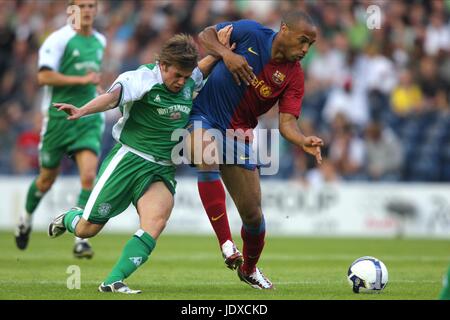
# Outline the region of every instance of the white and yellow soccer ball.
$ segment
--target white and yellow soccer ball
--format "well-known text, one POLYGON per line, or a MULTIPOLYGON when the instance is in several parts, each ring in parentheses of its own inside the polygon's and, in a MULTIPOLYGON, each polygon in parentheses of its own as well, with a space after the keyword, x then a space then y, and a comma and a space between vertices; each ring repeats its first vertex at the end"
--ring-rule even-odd
POLYGON ((379 293, 386 287, 388 280, 388 271, 384 263, 375 257, 365 256, 355 260, 349 267, 347 278, 349 283, 352 287, 354 293, 379 293))

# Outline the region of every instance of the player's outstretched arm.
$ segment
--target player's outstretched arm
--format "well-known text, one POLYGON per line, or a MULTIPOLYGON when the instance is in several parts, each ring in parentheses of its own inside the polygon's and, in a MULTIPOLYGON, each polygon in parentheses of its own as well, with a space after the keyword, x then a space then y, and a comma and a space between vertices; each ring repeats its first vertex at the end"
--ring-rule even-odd
POLYGON ((38 85, 60 86, 79 85, 84 85, 93 84, 98 85, 100 81, 100 75, 94 72, 90 72, 84 76, 68 76, 50 69, 43 69, 38 72, 38 85))
POLYGON ((243 56, 236 54, 229 48, 228 48, 219 41, 216 29, 213 25, 203 30, 199 35, 199 39, 201 44, 205 47, 209 54, 222 59, 238 85, 240 85, 242 80, 245 84, 249 85, 255 77, 251 67, 243 56))
POLYGON ((296 117, 290 114, 286 113, 280 113, 279 122, 279 129, 282 136, 289 141, 297 146, 302 147, 304 151, 314 156, 315 156, 317 162, 320 164, 322 163, 321 150, 323 143, 322 139, 315 136, 310 136, 306 137, 302 134, 298 125, 296 117))
POLYGON ((122 87, 120 86, 113 90, 97 97, 92 100, 80 108, 78 108, 70 104, 60 103, 53 103, 53 106, 57 108, 59 111, 63 111, 70 115, 66 118, 69 120, 75 120, 80 118, 86 115, 105 111, 117 106, 120 98, 122 87))

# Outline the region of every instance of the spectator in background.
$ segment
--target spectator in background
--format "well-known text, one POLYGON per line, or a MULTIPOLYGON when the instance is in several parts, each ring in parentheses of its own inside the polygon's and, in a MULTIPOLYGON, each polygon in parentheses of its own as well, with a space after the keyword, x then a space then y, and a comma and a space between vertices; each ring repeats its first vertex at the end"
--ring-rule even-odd
POLYGON ((424 56, 420 61, 419 67, 415 77, 419 86, 420 90, 423 94, 424 104, 427 106, 433 105, 437 92, 441 90, 449 92, 450 91, 450 87, 447 81, 442 77, 438 71, 438 67, 436 61, 436 59, 430 56, 424 56))
POLYGON ((307 171, 305 178, 303 182, 307 187, 311 187, 318 188, 334 183, 341 182, 342 179, 332 161, 327 158, 323 158, 322 163, 319 167, 312 168, 312 169, 307 171))
POLYGON ((443 12, 439 11, 434 11, 430 18, 430 22, 427 27, 425 36, 424 49, 427 55, 435 56, 448 54, 450 51, 450 29, 448 25, 446 27, 443 12))
POLYGON ((7 174, 11 172, 9 172, 10 164, 10 157, 11 151, 14 145, 14 134, 12 133, 10 124, 7 118, 2 116, 0 119, 0 174, 7 174))
POLYGON ((358 103, 358 98, 352 90, 352 82, 351 78, 347 78, 342 87, 337 87, 332 90, 328 96, 323 111, 322 116, 326 122, 330 125, 338 113, 341 113, 359 128, 363 128, 369 120, 369 113, 366 107, 367 105, 362 103, 358 103))
POLYGON ((33 120, 31 124, 29 129, 24 131, 17 137, 13 153, 13 168, 15 174, 37 174, 39 170, 38 151, 38 147, 40 139, 40 133, 41 129, 42 117, 40 113, 35 113, 32 119, 33 120))
MULTIPOLYGON (((331 125, 325 117, 324 107, 327 101, 333 101, 334 87, 342 88, 344 80, 351 76, 352 80, 353 109, 350 118, 360 133, 364 132, 367 121, 361 126, 355 114, 368 111, 369 120, 380 119, 384 127, 388 125, 402 133, 400 125, 408 122, 408 116, 391 113, 390 98, 397 83, 398 70, 409 69, 414 71, 412 82, 417 84, 422 92, 425 110, 437 108, 440 113, 447 114, 450 88, 450 35, 450 1, 410 1, 406 0, 386 1, 361 0, 319 1, 263 0, 259 1, 235 0, 166 0, 162 1, 134 0, 121 1, 101 0, 96 28, 105 34, 110 45, 105 52, 101 86, 111 83, 122 70, 154 60, 154 56, 163 41, 177 32, 196 33, 205 27, 219 22, 253 18, 278 32, 280 17, 283 12, 299 9, 309 12, 323 33, 310 52, 302 61, 306 79, 301 119, 308 118, 313 121, 316 128, 328 133, 331 125), (383 13, 381 29, 368 29, 367 24, 367 7, 373 4, 379 5, 383 13)), ((23 131, 29 130, 23 123, 31 123, 35 113, 40 109, 41 94, 35 82, 30 80, 37 72, 37 49, 52 31, 65 24, 67 1, 55 0, 0 0, 0 111, 4 115, 8 112, 13 116, 2 119, 0 143, 0 172, 10 174, 17 171, 12 160, 15 141, 23 131), (16 106, 9 111, 12 101, 16 106)), ((280 143, 281 156, 293 160, 280 162, 281 177, 289 176, 294 169, 294 158, 303 156, 280 143)), ((103 145, 104 149, 113 143, 109 128, 115 121, 116 115, 107 118, 103 145)), ((62 165, 62 174, 74 174, 77 169, 69 160, 62 165)), ((277 128, 270 123, 267 128, 277 128)), ((399 135, 403 143, 406 137, 399 135)))
POLYGON ((400 72, 399 83, 394 89, 392 93, 391 98, 392 111, 398 116, 405 116, 412 113, 422 110, 423 106, 422 92, 417 84, 413 82, 412 74, 409 70, 405 69, 400 72))
POLYGON ((385 181, 397 181, 400 177, 400 171, 402 164, 402 145, 397 137, 392 130, 383 127, 383 125, 379 122, 374 121, 369 124, 366 129, 365 134, 366 162, 366 167, 369 180, 376 181, 382 180, 385 181))
POLYGON ((380 46, 374 43, 370 43, 365 49, 365 53, 359 56, 356 62, 355 68, 356 78, 354 78, 354 83, 360 82, 357 84, 362 87, 368 100, 369 110, 371 117, 378 119, 384 116, 389 110, 389 97, 392 90, 395 86, 397 81, 394 65, 390 58, 382 54, 380 46))
POLYGON ((358 137, 353 130, 352 125, 343 114, 338 113, 333 122, 332 135, 332 139, 329 146, 329 158, 345 180, 361 180, 363 177, 363 173, 365 157, 365 148, 363 140, 358 137))

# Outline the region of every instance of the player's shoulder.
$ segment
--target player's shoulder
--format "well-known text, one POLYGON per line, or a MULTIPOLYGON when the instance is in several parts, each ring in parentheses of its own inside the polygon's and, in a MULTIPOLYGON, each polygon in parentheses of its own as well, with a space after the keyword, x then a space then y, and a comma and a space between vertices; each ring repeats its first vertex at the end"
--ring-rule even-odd
POLYGON ((243 26, 254 27, 258 28, 265 27, 262 24, 254 20, 248 19, 243 19, 235 21, 235 23, 243 26))
POLYGON ((144 81, 148 82, 149 83, 161 83, 162 79, 158 65, 158 64, 151 63, 149 64, 145 64, 138 67, 133 73, 144 81))
POLYGON ((242 19, 234 22, 233 24, 238 27, 244 29, 254 32, 265 32, 269 31, 273 33, 273 30, 263 25, 257 21, 248 19, 242 19))
POLYGON ((296 62, 286 62, 278 65, 276 73, 278 77, 285 78, 286 80, 286 84, 290 86, 295 85, 293 86, 298 86, 298 85, 302 86, 304 82, 304 73, 301 65, 299 61, 294 61, 296 62))
POLYGON ((107 41, 105 36, 96 30, 93 30, 93 35, 96 37, 103 47, 106 47, 107 41))
POLYGON ((289 70, 289 73, 294 76, 302 76, 303 78, 303 69, 299 60, 294 62, 287 62, 283 65, 285 65, 285 69, 289 70))
POLYGON ((57 44, 67 44, 67 43, 70 39, 76 35, 76 33, 74 29, 69 25, 66 25, 58 29, 53 32, 46 38, 45 42, 49 42, 57 44))

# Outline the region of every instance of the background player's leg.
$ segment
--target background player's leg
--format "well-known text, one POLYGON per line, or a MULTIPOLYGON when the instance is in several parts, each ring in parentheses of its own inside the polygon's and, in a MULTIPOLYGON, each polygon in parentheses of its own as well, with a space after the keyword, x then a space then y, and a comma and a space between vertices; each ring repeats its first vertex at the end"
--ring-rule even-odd
MULTIPOLYGON (((81 185, 81 190, 77 202, 77 207, 84 208, 86 204, 94 185, 95 180, 97 172, 98 158, 96 154, 90 150, 80 150, 75 155, 75 159, 79 170, 81 185)), ((80 258, 86 257, 90 259, 93 255, 93 251, 90 245, 87 240, 79 237, 75 237, 75 243, 73 251, 75 257, 80 258)))
POLYGON ((251 171, 235 165, 225 165, 221 167, 222 178, 228 190, 236 205, 243 222, 241 230, 241 236, 243 240, 243 246, 244 264, 238 268, 238 275, 241 280, 258 289, 272 289, 273 285, 262 273, 256 266, 264 246, 265 232, 265 223, 261 208, 261 196, 259 172, 256 170, 251 171))
POLYGON ((49 169, 41 167, 38 177, 32 182, 28 190, 26 200, 25 211, 20 218, 20 221, 15 234, 16 244, 18 248, 24 250, 28 244, 32 226, 32 215, 46 193, 50 189, 57 177, 59 172, 59 167, 57 168, 49 169))
POLYGON ((213 158, 208 157, 208 153, 202 153, 205 149, 216 143, 210 139, 203 139, 204 135, 207 135, 206 129, 200 128, 194 130, 187 139, 188 152, 192 163, 196 164, 197 169, 198 181, 197 185, 201 201, 218 240, 223 256, 228 267, 233 269, 242 263, 242 257, 240 253, 236 248, 233 242, 226 209, 226 197, 224 188, 220 179, 219 166, 219 155, 217 151, 213 158), (202 139, 200 142, 194 139, 202 139))
POLYGON ((174 202, 172 193, 167 188, 163 182, 155 182, 150 187, 138 201, 137 208, 140 219, 140 228, 126 244, 118 261, 102 285, 109 285, 118 281, 122 281, 127 278, 143 264, 147 261, 149 256, 155 247, 157 239, 165 227, 170 215, 174 202))
POLYGON ((93 188, 97 172, 98 162, 98 158, 96 154, 90 150, 83 150, 75 153, 75 158, 79 171, 80 175, 81 187, 82 189, 79 195, 77 202, 78 207, 84 208, 86 204, 90 194, 93 188))
POLYGON ((444 277, 444 284, 439 296, 439 299, 442 300, 450 300, 450 265, 447 272, 447 273, 444 277))

